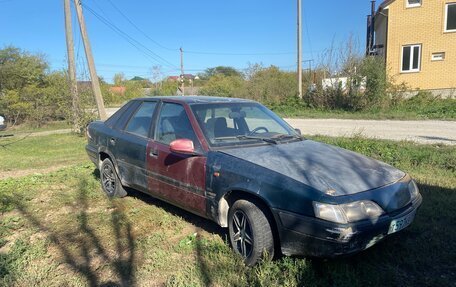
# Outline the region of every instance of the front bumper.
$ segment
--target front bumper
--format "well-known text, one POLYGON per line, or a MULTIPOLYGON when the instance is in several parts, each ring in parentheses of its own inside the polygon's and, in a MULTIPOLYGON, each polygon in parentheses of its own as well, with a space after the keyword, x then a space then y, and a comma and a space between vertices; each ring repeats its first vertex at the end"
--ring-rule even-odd
POLYGON ((281 244, 282 253, 286 255, 304 255, 320 257, 333 257, 355 253, 366 249, 372 246, 387 236, 391 221, 415 213, 422 203, 422 196, 418 195, 413 201, 399 211, 392 214, 387 214, 382 216, 375 222, 367 220, 355 223, 345 224, 334 223, 311 217, 304 216, 279 210, 274 210, 281 244))

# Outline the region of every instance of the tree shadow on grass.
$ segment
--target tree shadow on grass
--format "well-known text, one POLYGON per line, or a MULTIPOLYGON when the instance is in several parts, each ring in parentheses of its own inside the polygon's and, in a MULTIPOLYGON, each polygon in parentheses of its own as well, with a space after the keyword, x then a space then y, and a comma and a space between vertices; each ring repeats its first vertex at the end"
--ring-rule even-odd
MULTIPOLYGON (((195 241, 195 249, 197 261, 196 263, 200 272, 202 282, 208 286, 212 285, 214 274, 212 271, 222 269, 227 265, 223 264, 208 264, 205 258, 207 251, 202 248, 206 248, 198 231, 203 230, 211 234, 219 235, 225 242, 228 242, 227 230, 221 227, 214 222, 205 218, 199 216, 180 208, 142 192, 131 188, 126 188, 129 197, 131 197, 140 200, 149 205, 153 205, 174 216, 181 218, 195 227, 195 233, 198 233, 194 239, 195 241)), ((100 178, 99 170, 97 169, 93 171, 93 175, 96 179, 100 178)))
POLYGON ((110 209, 112 234, 111 238, 101 238, 90 225, 90 216, 88 200, 87 180, 82 179, 79 185, 77 202, 74 206, 76 209, 78 225, 76 231, 69 226, 67 231, 58 231, 49 223, 29 210, 27 206, 21 201, 10 198, 11 202, 19 212, 32 226, 36 228, 47 237, 51 243, 59 252, 62 257, 64 262, 74 271, 86 279, 88 286, 136 286, 134 270, 135 258, 135 247, 131 224, 126 218, 124 214, 113 204, 110 209), (110 280, 103 282, 101 275, 97 270, 100 266, 106 266, 110 266, 112 276, 110 280), (114 246, 111 248, 102 243, 107 241, 114 246))

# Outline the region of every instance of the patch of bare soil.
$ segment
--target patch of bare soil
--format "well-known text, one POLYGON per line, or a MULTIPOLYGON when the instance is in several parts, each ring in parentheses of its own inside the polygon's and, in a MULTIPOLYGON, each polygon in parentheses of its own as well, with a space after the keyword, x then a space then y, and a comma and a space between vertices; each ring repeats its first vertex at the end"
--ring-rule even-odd
POLYGON ((8 171, 2 171, 0 174, 0 180, 3 180, 9 178, 16 178, 37 174, 45 174, 50 173, 67 167, 69 166, 63 165, 61 166, 54 166, 46 168, 38 169, 27 169, 8 171))

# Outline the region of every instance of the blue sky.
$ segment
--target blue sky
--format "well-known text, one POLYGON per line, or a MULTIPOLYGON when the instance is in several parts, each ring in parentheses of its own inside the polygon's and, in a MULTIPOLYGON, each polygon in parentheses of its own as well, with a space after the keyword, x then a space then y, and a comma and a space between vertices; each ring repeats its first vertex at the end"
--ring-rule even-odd
MULTIPOLYGON (((160 65, 163 75, 178 75, 180 62, 178 49, 182 46, 184 50, 184 64, 186 72, 195 74, 207 68, 222 65, 243 69, 250 63, 261 63, 266 66, 275 65, 287 70, 295 70, 296 60, 296 0, 232 0, 228 1, 214 0, 209 1, 161 0, 82 0, 87 27, 99 75, 111 83, 114 73, 122 72, 129 78, 136 75, 151 78, 153 66, 160 65), (123 32, 138 47, 135 47, 103 23, 99 18, 105 19, 123 32), (124 15, 135 25, 131 24, 124 15)), ((0 47, 12 45, 34 53, 42 53, 46 55, 52 69, 64 69, 66 64, 66 53, 63 11, 63 0, 0 0, 0 47)), ((359 40, 360 50, 364 46, 366 16, 370 10, 370 0, 335 1, 303 0, 303 55, 303 59, 312 59, 317 63, 321 58, 321 54, 334 43, 338 45, 352 34, 359 40)), ((75 49, 77 56, 79 78, 85 78, 86 71, 83 48, 75 18, 73 13, 73 29, 75 33, 75 49)))

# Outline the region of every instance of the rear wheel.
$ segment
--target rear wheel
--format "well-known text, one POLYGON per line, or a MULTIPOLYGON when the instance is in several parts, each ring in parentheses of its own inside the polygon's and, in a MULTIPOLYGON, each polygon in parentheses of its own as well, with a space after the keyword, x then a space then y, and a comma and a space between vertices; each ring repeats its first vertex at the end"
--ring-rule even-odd
POLYGON ((108 197, 123 197, 127 195, 127 193, 123 187, 116 172, 113 164, 111 160, 108 158, 103 160, 100 169, 100 178, 103 191, 107 194, 108 197))
POLYGON ((274 253, 274 240, 270 224, 266 216, 260 208, 250 201, 244 200, 237 200, 230 209, 229 214, 229 232, 230 240, 234 250, 243 257, 246 265, 251 266, 257 263, 263 256, 265 252, 273 257, 274 253))

